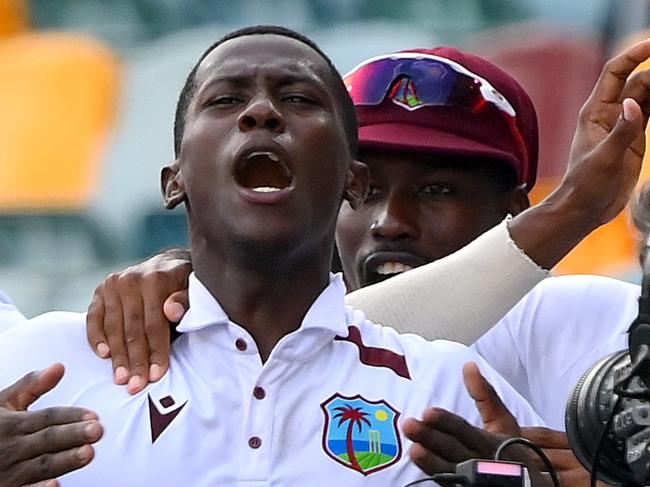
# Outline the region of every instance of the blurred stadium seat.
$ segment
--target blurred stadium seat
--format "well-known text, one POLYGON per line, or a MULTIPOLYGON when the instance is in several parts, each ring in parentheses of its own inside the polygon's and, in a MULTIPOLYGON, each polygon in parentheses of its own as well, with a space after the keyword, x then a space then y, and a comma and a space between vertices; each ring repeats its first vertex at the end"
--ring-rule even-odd
POLYGON ((28 15, 27 0, 0 0, 0 39, 16 35, 27 31, 29 26, 28 15))
POLYGON ((31 265, 45 261, 67 265, 90 259, 106 260, 112 257, 110 240, 88 213, 90 201, 94 197, 106 142, 114 119, 120 66, 112 52, 94 40, 73 34, 38 33, 18 35, 0 40, 0 103, 3 115, 0 119, 0 206, 1 262, 6 265, 31 265))
POLYGON ((0 145, 3 149, 0 161, 0 210, 17 210, 42 208, 64 210, 86 208, 95 188, 102 155, 115 112, 119 70, 116 58, 109 50, 92 40, 67 34, 35 34, 11 37, 0 41, 0 103, 3 115, 0 119, 0 145))

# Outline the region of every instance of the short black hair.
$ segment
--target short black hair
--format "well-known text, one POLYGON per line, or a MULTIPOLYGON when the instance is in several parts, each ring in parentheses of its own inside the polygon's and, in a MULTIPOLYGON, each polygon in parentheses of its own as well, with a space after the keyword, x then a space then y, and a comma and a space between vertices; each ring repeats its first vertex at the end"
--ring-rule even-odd
POLYGON ((174 129, 174 149, 176 158, 180 153, 180 149, 185 127, 186 114, 195 92, 195 77, 199 66, 208 54, 222 43, 235 38, 251 35, 263 35, 268 34, 282 36, 298 40, 316 51, 326 62, 333 77, 331 85, 336 98, 339 102, 343 119, 343 126, 350 152, 355 157, 358 149, 358 125, 355 108, 343 82, 340 74, 329 58, 312 40, 301 34, 285 27, 270 25, 259 25, 240 29, 230 32, 207 48, 187 76, 185 83, 180 93, 175 112, 174 129))

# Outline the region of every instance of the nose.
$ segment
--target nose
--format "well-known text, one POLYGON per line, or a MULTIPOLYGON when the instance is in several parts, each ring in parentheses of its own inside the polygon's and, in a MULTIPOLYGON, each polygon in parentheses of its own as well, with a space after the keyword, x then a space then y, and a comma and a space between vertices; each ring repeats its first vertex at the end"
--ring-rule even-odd
POLYGON ((385 199, 382 205, 376 209, 375 216, 371 224, 370 229, 371 235, 377 239, 396 240, 417 238, 419 234, 417 207, 409 203, 407 198, 392 195, 385 199))
POLYGON ((280 133, 285 130, 285 123, 281 113, 270 98, 265 96, 261 96, 254 98, 240 115, 238 119, 238 124, 241 131, 246 132, 258 128, 266 129, 271 131, 280 133))

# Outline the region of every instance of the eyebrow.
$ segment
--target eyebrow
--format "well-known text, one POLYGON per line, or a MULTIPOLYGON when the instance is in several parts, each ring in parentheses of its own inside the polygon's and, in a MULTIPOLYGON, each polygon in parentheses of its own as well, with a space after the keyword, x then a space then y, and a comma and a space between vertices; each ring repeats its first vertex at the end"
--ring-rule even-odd
MULTIPOLYGON (((276 84, 282 86, 303 83, 318 86, 328 92, 326 81, 314 74, 309 74, 297 73, 290 71, 281 72, 276 75, 272 75, 276 84)), ((249 74, 243 75, 217 75, 210 78, 201 85, 199 89, 202 92, 220 83, 247 88, 253 84, 253 75, 249 74)))

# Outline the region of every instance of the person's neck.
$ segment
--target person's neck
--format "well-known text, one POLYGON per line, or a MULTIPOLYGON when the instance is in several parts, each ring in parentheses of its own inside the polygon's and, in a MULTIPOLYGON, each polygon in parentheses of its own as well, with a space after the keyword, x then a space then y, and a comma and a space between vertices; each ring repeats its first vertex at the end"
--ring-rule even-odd
POLYGON ((330 258, 327 252, 318 252, 316 256, 268 254, 255 256, 224 256, 222 252, 211 252, 207 249, 198 249, 192 246, 192 260, 194 271, 197 277, 216 299, 232 321, 246 329, 256 342, 262 361, 266 361, 272 350, 281 338, 299 328, 305 315, 318 296, 329 285, 329 272, 330 258))

